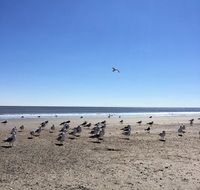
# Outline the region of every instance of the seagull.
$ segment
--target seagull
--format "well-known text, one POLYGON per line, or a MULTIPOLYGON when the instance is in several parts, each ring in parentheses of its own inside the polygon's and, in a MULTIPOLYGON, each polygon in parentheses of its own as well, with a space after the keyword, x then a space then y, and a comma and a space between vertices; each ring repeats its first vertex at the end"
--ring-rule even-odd
POLYGON ((67 124, 63 124, 65 125, 61 128, 60 132, 66 132, 69 128, 70 126, 67 124))
POLYGON ((24 130, 24 125, 22 125, 19 127, 21 132, 22 131, 24 130))
POLYGON ((123 120, 121 120, 120 123, 123 124, 123 120))
POLYGON ((80 125, 85 126, 87 123, 87 121, 85 121, 80 125))
POLYGON ((100 129, 100 127, 99 126, 95 126, 91 131, 90 133, 94 135, 97 135, 99 133, 100 129))
POLYGON ((61 132, 57 138, 57 141, 59 141, 61 146, 62 145, 63 145, 64 140, 65 142, 66 133, 62 132, 62 134, 61 132))
POLYGON ((131 127, 132 126, 128 125, 123 128, 120 130, 127 131, 131 131, 131 127))
POLYGON ((27 138, 29 139, 33 139, 33 136, 35 136, 35 132, 34 131, 30 131, 30 137, 27 138))
POLYGON ((53 133, 55 131, 55 127, 56 126, 52 125, 49 131, 51 133, 53 133))
POLYGON ((82 131, 82 130, 81 126, 79 126, 75 129, 77 129, 77 133, 81 133, 82 131))
POLYGON ((148 117, 150 118, 154 117, 152 116, 148 117))
POLYGON ((120 73, 119 69, 115 68, 114 66, 112 69, 112 72, 116 72, 120 73))
POLYGON ((194 119, 190 119, 189 122, 190 120, 190 126, 192 126, 194 121, 194 119))
POLYGON ((103 139, 104 134, 105 136, 105 129, 101 129, 97 135, 96 136, 98 140, 99 143, 101 139, 102 141, 103 139))
POLYGON ((136 123, 140 125, 142 124, 142 120, 141 120, 136 123))
POLYGON ((184 127, 183 126, 180 126, 178 130, 178 136, 181 136, 181 138, 184 132, 185 134, 184 127))
POLYGON ((165 141, 165 137, 166 133, 165 131, 161 131, 163 132, 159 134, 160 138, 160 141, 165 141))
POLYGON ((5 120, 0 123, 5 124, 9 121, 5 120))
POLYGON ((72 132, 68 134, 75 136, 74 137, 73 140, 76 136, 77 137, 78 130, 76 129, 78 128, 74 128, 72 132))
POLYGON ((151 129, 150 127, 146 128, 145 131, 147 131, 149 134, 151 129))
POLYGON ((5 140, 4 141, 4 142, 8 142, 12 148, 12 145, 13 147, 15 140, 16 142, 16 132, 14 133, 9 137, 5 140))
POLYGON ((154 124, 153 120, 152 122, 146 123, 151 126, 154 124))
POLYGON ((41 125, 34 133, 34 136, 36 133, 38 137, 39 136, 42 130, 42 129, 41 125))
POLYGON ((106 124, 106 120, 105 120, 100 123, 102 124, 106 124))
POLYGON ((91 127, 91 125, 93 124, 89 123, 85 125, 83 126, 85 127, 91 127))
POLYGON ((17 128, 15 127, 11 130, 10 134, 13 134, 17 132, 17 128))
POLYGON ((131 134, 131 127, 129 130, 122 132, 124 133, 121 133, 127 137, 127 140, 131 139, 129 138, 131 134))

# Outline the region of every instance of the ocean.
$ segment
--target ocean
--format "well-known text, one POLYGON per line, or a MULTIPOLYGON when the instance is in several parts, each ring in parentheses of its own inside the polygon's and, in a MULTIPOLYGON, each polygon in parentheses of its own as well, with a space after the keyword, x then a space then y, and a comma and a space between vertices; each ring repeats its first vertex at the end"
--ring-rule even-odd
POLYGON ((22 116, 29 118, 38 117, 39 115, 45 117, 50 117, 61 116, 59 117, 66 116, 89 115, 93 116, 113 114, 111 115, 145 115, 149 114, 162 116, 160 115, 177 115, 192 114, 196 114, 200 115, 200 108, 171 108, 163 107, 161 108, 157 107, 151 108, 153 107, 51 107, 31 106, 0 106, 0 118, 18 118, 22 116))

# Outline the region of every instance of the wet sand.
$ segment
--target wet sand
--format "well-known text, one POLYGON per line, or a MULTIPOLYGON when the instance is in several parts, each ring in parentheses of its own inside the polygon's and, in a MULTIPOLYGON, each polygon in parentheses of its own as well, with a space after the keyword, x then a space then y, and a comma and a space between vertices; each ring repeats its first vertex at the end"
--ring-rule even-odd
POLYGON ((15 126, 19 127, 22 123, 25 127, 25 131, 17 133, 17 139, 14 147, 8 148, 6 143, 1 143, 0 150, 0 190, 7 190, 11 189, 15 190, 46 189, 70 190, 81 189, 85 190, 114 189, 139 189, 143 190, 148 189, 175 189, 179 190, 192 189, 200 189, 200 141, 199 137, 200 125, 200 121, 197 116, 191 116, 171 117, 154 117, 150 119, 147 117, 124 117, 120 119, 116 117, 111 118, 95 117, 85 117, 81 119, 77 117, 65 118, 55 118, 15 119, 9 120, 7 124, 0 124, 0 142, 9 135, 9 131, 15 126), (99 121, 107 120, 106 134, 102 143, 97 143, 96 139, 90 139, 90 130, 84 128, 81 136, 73 140, 67 137, 63 146, 57 146, 56 138, 61 127, 59 123, 69 119, 71 120, 70 129, 80 124, 85 120, 93 124, 99 121), (39 137, 28 139, 30 130, 36 129, 41 122, 46 120, 50 121, 39 137), (130 140, 126 140, 121 134, 121 128, 128 124, 132 125, 132 133, 130 140), (186 124, 186 132, 182 137, 178 137, 177 130, 180 124, 186 124), (163 130, 167 131, 166 142, 160 142, 158 134, 163 130), (150 135, 143 130, 147 127, 146 122, 154 121, 150 135), (49 129, 53 123, 56 127, 55 133, 49 133, 49 129), (191 127, 188 120, 192 118, 196 119, 191 127), (144 120, 141 126, 135 123, 139 120, 144 120), (122 119, 124 120, 124 124, 118 123, 122 119))

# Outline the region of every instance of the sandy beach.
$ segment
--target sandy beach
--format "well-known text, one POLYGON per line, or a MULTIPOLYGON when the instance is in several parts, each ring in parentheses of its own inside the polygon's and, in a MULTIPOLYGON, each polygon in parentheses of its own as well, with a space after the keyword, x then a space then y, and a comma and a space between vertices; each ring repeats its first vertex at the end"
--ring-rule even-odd
POLYGON ((199 137, 200 125, 200 121, 197 115, 189 115, 187 116, 155 116, 151 119, 146 116, 141 117, 123 117, 121 118, 113 117, 109 119, 105 117, 85 117, 82 119, 76 117, 17 119, 8 120, 7 124, 0 124, 0 139, 1 143, 0 150, 0 190, 31 190, 42 189, 51 190, 55 189, 60 190, 77 190, 75 189, 89 190, 118 189, 123 190, 127 189, 149 190, 164 189, 177 190, 200 189, 200 141, 199 137), (84 127, 81 136, 71 140, 68 135, 63 146, 57 146, 56 138, 61 127, 59 123, 71 119, 70 128, 76 127, 86 120, 94 124, 100 121, 107 120, 107 126, 104 141, 97 143, 97 140, 89 138, 91 126, 90 129, 84 127), (12 148, 7 148, 7 144, 2 142, 8 136, 11 129, 15 126, 19 128, 20 125, 24 125, 26 129, 22 132, 18 132, 16 142, 12 148), (28 139, 30 131, 36 129, 44 120, 49 120, 48 124, 42 132, 40 136, 32 139, 28 139), (129 140, 126 140, 122 134, 121 128, 128 124, 132 125, 132 133, 129 140), (178 127, 182 124, 186 124, 186 133, 180 138, 177 133, 178 127), (166 142, 161 142, 158 135, 162 130, 166 130, 166 142), (150 128, 152 132, 148 133, 144 130, 147 126, 146 122, 154 121, 154 125, 150 128), (48 133, 52 123, 57 127, 54 133, 48 133), (194 117, 194 125, 190 127, 189 120, 194 117), (140 127, 136 122, 140 120, 144 121, 140 127), (124 119, 124 123, 120 124, 120 119, 124 119))

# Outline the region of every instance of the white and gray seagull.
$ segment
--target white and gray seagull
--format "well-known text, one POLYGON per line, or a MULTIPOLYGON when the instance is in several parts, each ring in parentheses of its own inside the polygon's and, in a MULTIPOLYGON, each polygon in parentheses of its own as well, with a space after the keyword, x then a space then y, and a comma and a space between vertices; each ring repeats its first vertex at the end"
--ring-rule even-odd
POLYGON ((165 141, 166 132, 165 131, 161 131, 163 132, 159 134, 160 138, 160 141, 165 141))
POLYGON ((120 73, 120 70, 114 67, 112 67, 112 72, 116 72, 120 73))
POLYGON ((12 135, 5 140, 4 141, 4 142, 8 142, 11 147, 13 147, 14 143, 16 140, 16 132, 13 132, 12 135))

